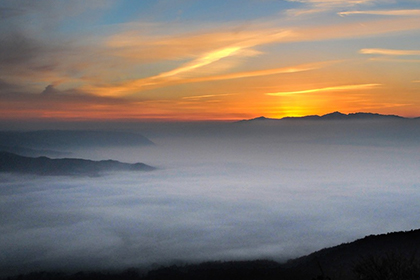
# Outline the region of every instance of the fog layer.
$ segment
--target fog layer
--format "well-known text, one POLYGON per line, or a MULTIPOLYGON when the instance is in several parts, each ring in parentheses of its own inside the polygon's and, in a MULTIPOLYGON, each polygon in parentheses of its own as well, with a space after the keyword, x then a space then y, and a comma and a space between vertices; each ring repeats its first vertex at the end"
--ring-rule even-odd
POLYGON ((128 128, 151 139, 157 145, 141 147, 80 147, 72 150, 74 157, 94 159, 112 159, 128 162, 142 162, 159 168, 152 172, 138 173, 122 172, 91 178, 20 176, 0 173, 0 252, 0 270, 6 275, 37 270, 50 270, 123 269, 127 267, 197 261, 265 258, 284 260, 371 234, 411 229, 420 227, 417 213, 420 205, 420 174, 418 170, 420 159, 418 121, 406 121, 394 122, 281 122, 193 125, 147 125, 128 128))

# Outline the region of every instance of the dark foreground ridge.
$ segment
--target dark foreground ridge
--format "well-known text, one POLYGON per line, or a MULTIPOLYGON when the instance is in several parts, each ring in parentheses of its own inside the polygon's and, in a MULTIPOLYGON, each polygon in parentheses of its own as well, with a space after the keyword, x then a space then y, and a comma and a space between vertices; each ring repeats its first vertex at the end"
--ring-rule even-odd
POLYGON ((208 280, 212 279, 217 280, 239 279, 244 280, 252 279, 259 280, 298 280, 328 280, 350 280, 355 279, 382 280, 411 280, 420 279, 420 261, 417 251, 420 245, 420 230, 411 230, 413 231, 391 233, 379 235, 372 235, 356 241, 325 249, 297 259, 291 260, 284 264, 269 260, 210 262, 198 264, 168 266, 148 271, 143 271, 132 268, 121 272, 80 272, 71 274, 58 272, 36 272, 29 274, 6 278, 10 280, 32 280, 37 279, 66 280, 104 279, 109 280, 125 279, 150 280, 167 280, 171 279, 192 280, 200 279, 208 280))
POLYGON ((410 119, 406 118, 396 115, 386 115, 374 113, 369 113, 361 112, 346 114, 337 111, 331 113, 319 116, 320 115, 311 115, 300 117, 286 117, 278 119, 272 118, 267 118, 263 116, 251 119, 239 121, 240 122, 246 122, 253 121, 251 122, 260 121, 274 121, 297 120, 315 120, 313 121, 320 120, 399 120, 410 119))
POLYGON ((137 163, 133 164, 125 163, 113 160, 108 160, 96 161, 72 158, 53 159, 46 157, 27 157, 7 152, 0 152, 0 172, 20 173, 53 176, 64 175, 73 176, 78 175, 97 176, 104 172, 121 171, 149 171, 156 169, 143 163, 137 163))

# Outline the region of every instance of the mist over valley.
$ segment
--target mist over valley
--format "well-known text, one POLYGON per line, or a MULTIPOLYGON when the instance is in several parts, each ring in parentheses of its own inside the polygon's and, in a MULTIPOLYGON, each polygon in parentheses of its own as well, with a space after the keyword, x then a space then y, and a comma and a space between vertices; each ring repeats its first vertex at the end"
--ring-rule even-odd
MULTIPOLYGON (((58 152, 70 153, 71 158, 99 161, 111 159, 126 163, 142 162, 157 168, 149 172, 113 172, 94 177, 78 176, 40 176, 28 174, 0 173, 1 237, 0 243, 2 276, 43 270, 66 271, 124 269, 130 267, 148 267, 177 263, 196 263, 204 261, 269 259, 281 262, 345 242, 349 242, 367 235, 419 228, 418 213, 420 202, 418 165, 420 161, 419 136, 419 119, 359 120, 281 120, 266 120, 231 123, 131 123, 105 131, 115 139, 124 135, 140 135, 154 144, 143 145, 116 141, 104 144, 106 137, 76 144, 48 145, 58 152)), ((34 150, 47 148, 39 143, 25 146, 34 150)), ((48 139, 55 139, 51 130, 48 139)))

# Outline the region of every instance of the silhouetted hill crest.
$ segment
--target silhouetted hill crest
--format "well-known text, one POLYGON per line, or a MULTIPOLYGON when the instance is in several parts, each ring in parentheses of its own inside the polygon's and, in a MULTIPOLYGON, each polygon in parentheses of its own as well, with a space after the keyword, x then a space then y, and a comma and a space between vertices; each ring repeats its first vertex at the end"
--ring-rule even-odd
POLYGON ((289 280, 305 280, 318 279, 323 280, 332 279, 336 280, 375 279, 401 279, 408 280, 420 279, 420 263, 419 258, 416 254, 420 243, 420 229, 402 232, 398 232, 376 235, 370 235, 358 240, 318 251, 306 256, 291 260, 284 264, 270 260, 226 261, 216 261, 191 264, 164 266, 146 272, 132 268, 119 273, 99 272, 80 272, 73 274, 46 272, 41 272, 7 278, 11 280, 31 280, 38 279, 61 280, 77 280, 98 279, 117 280, 121 279, 152 280, 169 280, 176 279, 185 280, 208 279, 229 280, 234 279, 251 280, 276 280, 280 279, 289 280), (353 270, 360 264, 368 269, 367 273, 372 268, 375 277, 368 277, 360 278, 353 270), (395 265, 395 272, 400 273, 393 278, 387 276, 389 266, 395 265), (405 271, 412 269, 411 277, 401 277, 405 271), (396 262, 394 263, 380 263, 383 258, 396 262), (380 271, 382 264, 386 264, 385 271, 380 271), (384 273, 383 277, 379 277, 377 273, 384 273), (403 257, 409 255, 409 259, 403 257))
MULTIPOLYGON (((275 118, 267 118, 263 116, 251 119, 238 121, 241 122, 267 121, 275 121, 298 120, 396 120, 411 119, 395 115, 387 115, 375 113, 360 112, 354 113, 345 114, 337 111, 320 116, 318 115, 310 115, 299 117, 285 117, 277 119, 275 118)), ((412 118, 415 119, 420 119, 420 118, 412 118)))
POLYGON ((297 271, 303 276, 313 275, 322 269, 326 275, 328 275, 334 279, 348 279, 342 275, 351 275, 355 265, 362 260, 370 257, 378 259, 394 254, 401 257, 414 258, 418 259, 420 256, 418 251, 420 248, 420 229, 402 232, 395 232, 377 235, 370 235, 349 243, 344 243, 340 245, 323 249, 302 257, 295 259, 289 260, 286 265, 289 269, 297 271))
POLYGON ((49 176, 58 176, 62 175, 73 176, 78 175, 97 176, 104 172, 123 171, 150 171, 156 169, 143 163, 135 163, 133 164, 125 163, 113 160, 105 160, 97 161, 74 158, 70 158, 52 159, 44 156, 38 157, 27 157, 7 152, 0 152, 0 172, 31 174, 49 176))

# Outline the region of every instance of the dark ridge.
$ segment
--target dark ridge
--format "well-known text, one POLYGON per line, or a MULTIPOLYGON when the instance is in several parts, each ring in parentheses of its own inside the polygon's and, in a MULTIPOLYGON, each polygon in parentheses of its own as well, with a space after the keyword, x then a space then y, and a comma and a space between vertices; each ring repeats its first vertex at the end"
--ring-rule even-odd
POLYGON ((361 112, 357 113, 352 113, 348 114, 349 117, 353 119, 408 119, 397 115, 385 115, 374 113, 368 113, 361 112))
POLYGON ((398 279, 411 280, 420 279, 420 261, 417 250, 420 245, 420 230, 404 231, 378 235, 371 235, 353 242, 321 250, 306 256, 291 260, 284 264, 270 260, 232 261, 218 261, 195 264, 164 266, 148 271, 133 268, 120 272, 80 272, 73 274, 57 272, 38 272, 6 278, 10 280, 32 280, 36 279, 65 280, 105 279, 110 280, 124 279, 151 280, 194 280, 198 279, 211 280, 230 280, 234 279, 249 280, 253 279, 264 280, 319 280, 336 279, 345 280, 368 279, 375 280, 398 279))
POLYGON ((42 149, 34 149, 13 145, 15 146, 8 146, 0 145, 0 151, 8 152, 16 154, 23 156, 27 156, 32 157, 40 156, 59 157, 69 156, 72 153, 52 150, 42 149))
POLYGON ((241 120, 236 123, 240 123, 252 121, 263 121, 272 120, 276 120, 278 119, 269 118, 263 117, 265 116, 259 116, 261 117, 252 118, 254 119, 242 120, 241 120))
POLYGON ((321 116, 321 119, 332 120, 344 120, 352 118, 350 116, 337 111, 335 112, 334 112, 321 116))
POLYGON ((0 145, 10 147, 17 146, 34 149, 45 149, 69 147, 80 147, 85 146, 89 147, 96 146, 127 146, 150 145, 154 144, 152 141, 140 134, 128 132, 98 131, 76 130, 40 130, 38 131, 29 131, 25 132, 13 131, 0 131, 0 145))
POLYGON ((420 273, 420 255, 418 255, 420 247, 420 229, 403 232, 396 232, 378 235, 370 235, 350 243, 346 243, 333 247, 320 250, 309 255, 288 261, 285 266, 286 267, 302 277, 306 277, 318 273, 322 270, 322 273, 334 279, 355 279, 351 277, 355 266, 368 259, 374 259, 378 260, 394 256, 398 259, 404 260, 411 259, 415 260, 419 267, 420 273))
MULTIPOLYGON (((386 115, 375 113, 369 113, 361 112, 345 114, 337 111, 335 112, 329 113, 321 116, 317 115, 311 115, 300 117, 286 117, 279 119, 260 117, 252 119, 239 121, 242 122, 256 121, 267 120, 274 120, 278 121, 285 120, 389 120, 396 119, 394 120, 410 119, 406 118, 396 115, 386 115)), ((418 118, 412 118, 415 119, 420 119, 418 118)))
POLYGON ((27 157, 7 152, 0 152, 0 172, 31 174, 49 176, 60 176, 64 175, 69 176, 81 175, 90 176, 97 176, 104 172, 123 171, 152 171, 154 168, 143 163, 136 163, 132 164, 119 162, 114 160, 108 160, 96 161, 72 158, 52 159, 45 157, 27 157))
POLYGON ((317 115, 307 115, 309 116, 297 117, 286 117, 279 119, 276 120, 317 120, 321 119, 321 117, 317 115))

